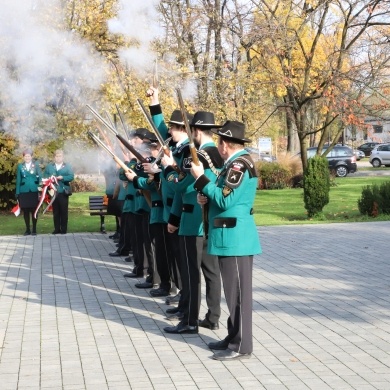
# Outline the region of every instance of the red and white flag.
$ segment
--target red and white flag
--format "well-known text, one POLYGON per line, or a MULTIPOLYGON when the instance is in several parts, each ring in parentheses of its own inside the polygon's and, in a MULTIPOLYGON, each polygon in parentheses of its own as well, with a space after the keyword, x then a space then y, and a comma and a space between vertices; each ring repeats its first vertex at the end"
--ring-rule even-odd
POLYGON ((17 218, 20 214, 20 208, 19 204, 18 204, 14 206, 11 211, 13 212, 11 213, 15 213, 14 214, 17 218))

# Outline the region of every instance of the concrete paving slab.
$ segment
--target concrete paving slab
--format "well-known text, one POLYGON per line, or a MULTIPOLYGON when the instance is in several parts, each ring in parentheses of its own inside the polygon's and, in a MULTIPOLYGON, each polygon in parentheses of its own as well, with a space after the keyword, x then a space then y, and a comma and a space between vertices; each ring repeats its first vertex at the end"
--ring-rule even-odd
MULTIPOLYGON (((212 331, 201 328, 199 335, 172 335, 163 333, 163 326, 176 322, 165 319, 165 298, 152 298, 147 291, 133 287, 138 280, 127 279, 122 276, 132 266, 123 259, 107 256, 116 248, 108 236, 98 233, 0 237, 0 389, 30 389, 143 389, 268 389, 390 389, 390 221, 323 225, 258 227, 264 253, 255 257, 253 281, 253 314, 254 352, 251 359, 224 363, 212 360, 212 353, 207 347, 207 342, 226 337, 227 306, 223 300, 220 330, 212 331)), ((203 298, 201 316, 207 311, 203 298)))

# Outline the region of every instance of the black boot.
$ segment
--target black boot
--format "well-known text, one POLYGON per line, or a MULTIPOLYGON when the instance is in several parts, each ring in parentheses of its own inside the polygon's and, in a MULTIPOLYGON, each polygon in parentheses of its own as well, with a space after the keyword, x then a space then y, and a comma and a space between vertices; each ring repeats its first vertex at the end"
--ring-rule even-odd
POLYGON ((34 237, 36 234, 36 230, 37 222, 37 218, 36 220, 33 216, 32 221, 33 225, 32 229, 32 233, 31 233, 34 237))

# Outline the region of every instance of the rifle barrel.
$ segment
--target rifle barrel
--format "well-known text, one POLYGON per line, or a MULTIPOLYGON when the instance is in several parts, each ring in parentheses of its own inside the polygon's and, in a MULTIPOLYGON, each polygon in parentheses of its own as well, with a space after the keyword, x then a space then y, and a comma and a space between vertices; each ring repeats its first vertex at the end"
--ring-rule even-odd
POLYGON ((189 143, 190 150, 192 159, 195 164, 199 166, 199 161, 196 148, 194 142, 189 124, 188 119, 185 108, 183 99, 181 93, 180 89, 176 89, 180 110, 182 114, 184 125, 190 142, 189 143))
POLYGON ((89 130, 87 134, 93 139, 93 141, 107 151, 113 158, 118 165, 125 171, 129 172, 133 172, 133 170, 131 168, 127 167, 125 163, 118 158, 99 138, 94 134, 91 132, 89 130))
POLYGON ((88 104, 86 105, 89 109, 101 123, 102 123, 110 130, 116 135, 118 134, 117 130, 109 123, 95 110, 89 105, 88 104))

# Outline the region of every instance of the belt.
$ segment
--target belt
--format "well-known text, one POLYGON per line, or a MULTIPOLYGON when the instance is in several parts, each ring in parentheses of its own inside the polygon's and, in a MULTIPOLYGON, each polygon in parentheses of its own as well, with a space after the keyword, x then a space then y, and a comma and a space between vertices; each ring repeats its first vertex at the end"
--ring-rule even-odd
POLYGON ((127 194, 125 199, 128 200, 133 200, 134 199, 134 195, 128 194, 128 196, 127 194))
POLYGON ((170 208, 173 204, 173 198, 167 198, 167 204, 170 208))
POLYGON ((194 209, 194 205, 192 204, 183 204, 182 207, 182 211, 185 212, 192 213, 194 209))

